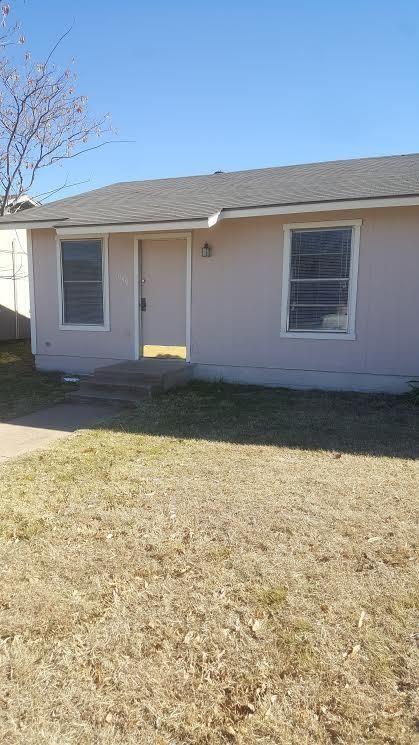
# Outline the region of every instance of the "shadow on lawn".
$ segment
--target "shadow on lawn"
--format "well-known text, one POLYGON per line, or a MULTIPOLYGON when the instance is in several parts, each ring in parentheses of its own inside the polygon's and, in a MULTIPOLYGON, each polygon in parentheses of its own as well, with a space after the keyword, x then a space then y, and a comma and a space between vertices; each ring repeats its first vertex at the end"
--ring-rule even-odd
POLYGON ((419 408, 414 406, 408 396, 395 396, 309 391, 299 391, 219 384, 192 383, 188 388, 174 391, 144 405, 136 411, 114 421, 107 429, 123 430, 132 433, 147 434, 189 439, 200 439, 313 450, 322 450, 412 459, 419 456, 419 408))
POLYGON ((4 422, 38 409, 64 400, 64 396, 66 388, 62 385, 59 374, 42 374, 35 369, 29 342, 21 341, 0 342, 0 422, 4 422))

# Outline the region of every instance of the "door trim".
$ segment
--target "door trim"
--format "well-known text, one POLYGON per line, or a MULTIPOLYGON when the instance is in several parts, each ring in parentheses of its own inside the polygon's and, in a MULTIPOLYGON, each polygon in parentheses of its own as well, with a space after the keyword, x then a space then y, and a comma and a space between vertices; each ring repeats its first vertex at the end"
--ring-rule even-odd
POLYGON ((192 281, 192 232, 182 232, 142 233, 134 235, 133 256, 134 278, 134 359, 139 359, 142 357, 141 326, 141 315, 140 311, 141 295, 141 240, 182 240, 186 242, 185 260, 186 294, 185 300, 186 332, 186 362, 190 362, 191 330, 192 281))

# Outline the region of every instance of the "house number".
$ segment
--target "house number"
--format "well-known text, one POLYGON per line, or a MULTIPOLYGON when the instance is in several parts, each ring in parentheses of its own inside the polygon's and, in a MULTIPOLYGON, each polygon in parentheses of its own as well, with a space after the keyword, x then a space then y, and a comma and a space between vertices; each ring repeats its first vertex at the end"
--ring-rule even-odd
POLYGON ((116 278, 122 283, 127 286, 128 286, 128 278, 127 276, 123 274, 118 272, 116 275, 116 278))

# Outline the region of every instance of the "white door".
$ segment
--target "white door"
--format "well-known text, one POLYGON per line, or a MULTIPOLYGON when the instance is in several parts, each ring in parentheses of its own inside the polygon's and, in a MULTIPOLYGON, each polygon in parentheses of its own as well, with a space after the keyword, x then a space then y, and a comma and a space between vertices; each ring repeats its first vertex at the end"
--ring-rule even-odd
POLYGON ((186 358, 186 240, 169 238, 155 240, 145 239, 140 243, 141 273, 141 333, 142 355, 150 357, 169 356, 186 358))

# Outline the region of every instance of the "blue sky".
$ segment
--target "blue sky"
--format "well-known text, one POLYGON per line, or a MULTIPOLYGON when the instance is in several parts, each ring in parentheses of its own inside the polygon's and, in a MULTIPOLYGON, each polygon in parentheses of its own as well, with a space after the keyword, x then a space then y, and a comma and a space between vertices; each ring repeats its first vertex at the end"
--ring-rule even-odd
POLYGON ((66 163, 64 167, 43 172, 36 186, 37 193, 56 187, 67 178, 72 182, 88 180, 86 184, 59 194, 65 196, 116 181, 182 175, 343 158, 419 151, 419 3, 414 0, 351 0, 347 2, 305 0, 284 2, 271 0, 191 2, 187 0, 128 0, 119 3, 108 0, 74 0, 70 3, 53 0, 15 0, 15 15, 21 19, 32 55, 41 58, 67 26, 74 23, 73 31, 57 52, 56 62, 65 65, 76 56, 80 91, 87 95, 93 112, 111 112, 120 139, 135 141, 131 144, 114 144, 66 163))

